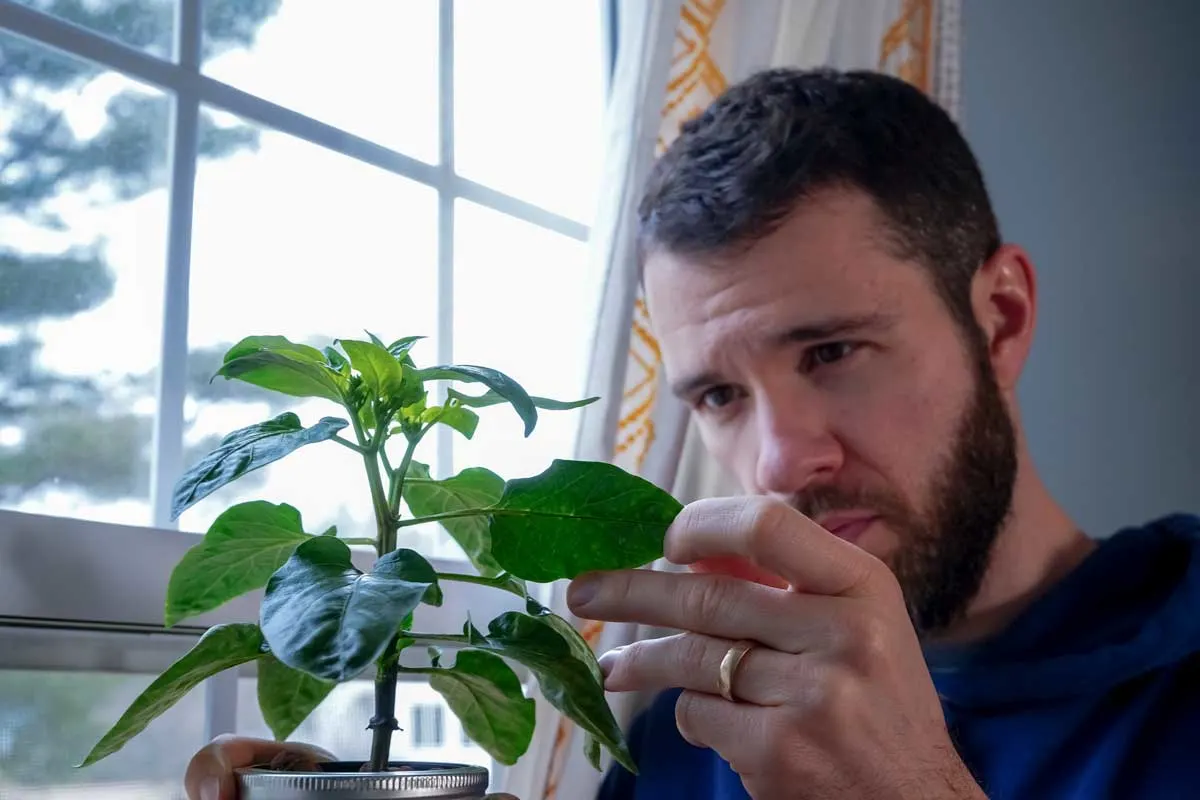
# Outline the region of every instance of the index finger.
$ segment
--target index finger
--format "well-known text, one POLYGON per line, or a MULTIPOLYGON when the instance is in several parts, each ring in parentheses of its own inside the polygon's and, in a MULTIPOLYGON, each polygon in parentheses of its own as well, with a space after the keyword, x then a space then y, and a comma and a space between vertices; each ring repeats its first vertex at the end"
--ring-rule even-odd
POLYGON ((882 563, 856 546, 833 535, 786 504, 769 498, 752 496, 708 499, 691 503, 680 512, 666 534, 665 557, 674 564, 690 564, 704 559, 733 556, 745 559, 755 566, 787 581, 794 590, 833 596, 865 596, 875 593, 882 563))

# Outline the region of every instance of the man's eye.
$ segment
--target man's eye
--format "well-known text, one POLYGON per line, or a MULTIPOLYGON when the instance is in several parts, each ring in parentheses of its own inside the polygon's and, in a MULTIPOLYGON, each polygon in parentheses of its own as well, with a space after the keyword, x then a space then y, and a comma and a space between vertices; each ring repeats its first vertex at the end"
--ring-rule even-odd
POLYGON ((697 404, 702 408, 715 410, 727 405, 736 399, 736 394, 732 386, 719 386, 706 390, 699 398, 697 404))
POLYGON ((855 351, 856 345, 849 342, 832 342, 813 347, 809 350, 807 359, 810 367, 828 365, 842 360, 855 351))

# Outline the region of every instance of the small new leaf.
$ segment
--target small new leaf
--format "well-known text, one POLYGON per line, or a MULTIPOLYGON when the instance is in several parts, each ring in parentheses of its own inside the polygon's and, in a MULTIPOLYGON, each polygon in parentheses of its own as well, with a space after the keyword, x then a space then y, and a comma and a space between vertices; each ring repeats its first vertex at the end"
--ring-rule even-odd
POLYGON ((441 694, 460 721, 466 734, 500 763, 512 766, 526 751, 531 741, 535 725, 535 701, 525 697, 518 677, 502 658, 486 652, 466 650, 459 652, 453 668, 436 670, 429 678, 430 686, 441 694))
POLYGON ((352 679, 380 657, 408 614, 414 610, 437 580, 433 567, 416 552, 403 548, 380 557, 369 574, 361 572, 352 563, 348 546, 331 537, 313 537, 299 546, 288 561, 270 578, 261 609, 261 628, 272 653, 285 665, 327 680, 342 682, 352 679))
POLYGON ((641 566, 662 556, 665 531, 683 507, 676 499, 650 482, 609 463, 555 460, 545 472, 533 477, 508 481, 501 499, 491 508, 491 555, 502 568, 517 576, 537 583, 575 577, 586 571, 623 569, 641 566))
POLYGON ((155 719, 170 708, 200 682, 224 670, 256 659, 265 654, 263 636, 256 624, 237 623, 216 626, 208 630, 188 652, 170 666, 135 699, 118 721, 99 741, 79 766, 84 767, 95 763, 117 751, 155 719))
POLYGON ((435 367, 419 371, 420 380, 452 380, 483 383, 512 405, 515 411, 525 423, 524 433, 527 438, 534 430, 537 420, 537 410, 531 397, 515 380, 503 373, 493 369, 471 365, 450 365, 435 367))
POLYGON ((361 373, 365 385, 371 389, 376 396, 383 398, 400 397, 404 387, 404 367, 388 351, 382 344, 352 340, 338 340, 349 357, 351 365, 361 373))
POLYGON ((282 664, 273 655, 267 654, 258 661, 257 693, 260 710, 265 721, 277 741, 285 741, 329 694, 336 684, 310 675, 282 664))
POLYGON ((479 420, 478 415, 469 409, 461 406, 435 406, 425 410, 421 415, 420 420, 424 425, 433 422, 447 425, 460 433, 467 439, 471 439, 476 431, 479 420))
MULTIPOLYGON (((485 468, 468 468, 452 478, 441 481, 431 480, 428 466, 414 461, 410 465, 402 491, 403 498, 414 516, 419 517, 469 509, 490 507, 500 499, 504 489, 504 480, 485 468)), ((488 520, 486 515, 444 520, 440 523, 460 546, 482 576, 492 577, 504 571, 492 556, 488 520)))
POLYGON ((282 458, 302 446, 330 439, 349 424, 345 419, 325 417, 309 428, 302 427, 298 416, 292 412, 285 412, 270 420, 243 428, 227 435, 217 447, 186 472, 175 485, 172 501, 172 519, 177 519, 184 510, 215 491, 245 474, 282 458))
MULTIPOLYGON (((277 505, 264 501, 252 501, 232 506, 216 518, 199 544, 191 548, 174 568, 168 585, 165 609, 165 623, 168 628, 183 619, 215 609, 233 598, 265 586, 273 573, 284 564, 298 545, 311 537, 303 531, 300 512, 288 504, 277 505)), ((325 535, 336 535, 336 528, 331 528, 325 535)))

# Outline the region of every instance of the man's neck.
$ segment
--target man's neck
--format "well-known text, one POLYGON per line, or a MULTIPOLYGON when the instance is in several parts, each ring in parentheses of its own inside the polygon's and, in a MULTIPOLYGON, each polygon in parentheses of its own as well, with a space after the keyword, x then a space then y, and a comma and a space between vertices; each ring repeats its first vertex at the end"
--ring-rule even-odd
POLYGON ((1085 535, 1050 494, 1032 464, 1028 451, 1022 442, 1019 448, 1018 469, 1010 514, 992 549, 988 570, 975 597, 961 620, 928 640, 939 643, 969 643, 989 638, 1002 630, 1039 597, 1081 563, 1096 547, 1095 541, 1085 535))

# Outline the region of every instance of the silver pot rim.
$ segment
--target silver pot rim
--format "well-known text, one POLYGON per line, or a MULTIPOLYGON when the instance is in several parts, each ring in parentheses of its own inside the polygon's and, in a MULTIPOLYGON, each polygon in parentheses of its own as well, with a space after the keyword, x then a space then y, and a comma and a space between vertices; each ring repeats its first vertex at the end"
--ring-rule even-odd
POLYGON ((243 789, 276 790, 288 790, 300 792, 315 792, 335 790, 354 793, 407 792, 410 796, 451 797, 465 797, 482 796, 486 791, 489 780, 489 769, 474 765, 434 762, 393 761, 390 766, 408 768, 401 771, 379 772, 361 772, 352 770, 351 765, 362 762, 333 762, 332 766, 347 765, 345 771, 335 769, 330 771, 312 772, 280 771, 261 767, 240 768, 235 771, 243 789))

